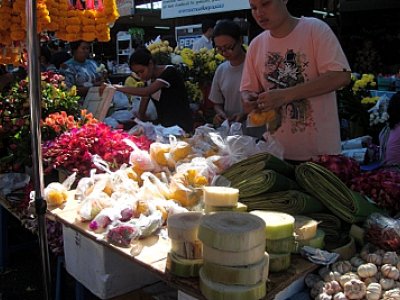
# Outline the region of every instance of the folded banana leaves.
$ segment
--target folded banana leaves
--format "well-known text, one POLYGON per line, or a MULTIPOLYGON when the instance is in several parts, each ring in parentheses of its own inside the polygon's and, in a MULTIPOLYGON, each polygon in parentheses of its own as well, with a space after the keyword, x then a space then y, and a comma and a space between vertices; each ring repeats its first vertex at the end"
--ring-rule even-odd
POLYGON ((224 171, 221 175, 231 181, 235 181, 238 175, 247 176, 258 173, 259 171, 267 169, 273 170, 287 177, 294 179, 295 177, 295 170, 294 166, 278 158, 271 154, 267 153, 259 153, 239 162, 234 164, 224 171))
POLYGON ((297 166, 295 172, 297 183, 309 193, 318 199, 334 214, 342 220, 350 224, 363 221, 373 212, 383 212, 375 204, 360 194, 351 190, 335 175, 327 169, 313 162, 306 162, 297 166))
POLYGON ((300 189, 299 185, 295 181, 288 178, 283 175, 272 170, 262 170, 253 175, 249 176, 243 174, 237 175, 234 181, 231 181, 231 186, 235 188, 239 189, 239 198, 245 198, 255 196, 263 193, 270 192, 274 192, 290 190, 295 189, 300 189))
POLYGON ((245 198, 240 198, 240 201, 248 206, 248 210, 267 210, 283 212, 291 214, 307 214, 317 212, 325 211, 326 209, 320 201, 314 197, 306 193, 300 191, 292 190, 285 191, 270 193, 264 193, 256 196, 245 198))
POLYGON ((307 216, 319 222, 318 227, 318 228, 322 229, 325 233, 325 239, 330 240, 336 240, 340 238, 343 231, 342 228, 342 223, 340 219, 336 216, 329 213, 318 212, 314 213, 308 213, 307 216))

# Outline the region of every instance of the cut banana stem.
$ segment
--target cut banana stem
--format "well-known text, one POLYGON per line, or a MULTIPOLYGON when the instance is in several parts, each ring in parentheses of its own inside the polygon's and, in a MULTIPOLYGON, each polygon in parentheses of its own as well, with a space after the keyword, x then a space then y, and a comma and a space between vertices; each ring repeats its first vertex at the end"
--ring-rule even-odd
POLYGON ((204 260, 222 265, 229 266, 244 266, 256 263, 260 261, 263 258, 265 250, 265 239, 263 243, 251 249, 246 250, 242 251, 233 252, 231 251, 221 250, 204 245, 203 246, 203 256, 204 260))
POLYGON ((245 251, 265 243, 265 222, 257 216, 242 212, 217 212, 203 217, 200 223, 198 237, 203 242, 203 246, 206 245, 213 248, 229 251, 245 251))
POLYGON ((268 211, 255 210, 250 212, 250 214, 256 215, 264 220, 266 224, 265 230, 266 232, 266 238, 270 240, 277 240, 287 238, 293 236, 294 230, 294 225, 295 221, 294 217, 290 215, 285 213, 268 211))
POLYGON ((207 213, 215 212, 220 211, 234 211, 243 212, 247 212, 248 206, 240 202, 238 202, 236 206, 232 207, 218 206, 212 206, 205 204, 204 207, 204 212, 207 213))
POLYGON ((185 241, 194 241, 198 240, 198 229, 201 219, 203 215, 201 212, 182 212, 184 213, 179 213, 172 215, 168 217, 167 222, 168 235, 171 239, 185 241))
POLYGON ((280 272, 286 270, 290 267, 291 261, 291 253, 277 254, 275 254, 269 253, 270 262, 269 265, 269 271, 272 272, 280 272))
POLYGON ((253 285, 258 283, 262 281, 264 282, 268 279, 269 263, 269 256, 266 252, 263 259, 257 263, 245 266, 225 266, 204 260, 203 266, 202 270, 203 270, 205 276, 211 281, 230 285, 253 285))
POLYGON ((287 238, 275 240, 271 240, 267 239, 266 242, 266 251, 269 253, 286 253, 293 252, 295 249, 295 238, 296 237, 292 236, 287 238))
POLYGON ((166 265, 166 269, 172 274, 176 276, 183 277, 197 277, 198 275, 203 262, 202 259, 188 260, 190 259, 183 259, 177 256, 170 252, 167 256, 166 265))
POLYGON ((263 280, 257 284, 253 285, 228 285, 214 282, 207 278, 202 268, 199 273, 200 277, 200 289, 205 298, 209 300, 257 300, 263 298, 266 294, 266 284, 263 280))
POLYGON ((315 248, 323 249, 325 245, 324 239, 325 237, 325 232, 321 229, 317 229, 317 233, 316 234, 313 238, 306 240, 298 240, 296 239, 295 245, 296 245, 294 253, 299 253, 302 247, 305 246, 309 246, 315 248))
POLYGON ((177 255, 183 258, 188 259, 201 259, 203 256, 203 248, 202 243, 200 240, 190 241, 186 241, 173 239, 169 239, 171 240, 171 251, 177 255))
POLYGON ((295 220, 295 228, 296 240, 308 240, 312 238, 316 235, 318 223, 317 221, 305 216, 294 216, 295 220))
POLYGON ((239 190, 235 188, 219 186, 204 186, 204 204, 211 206, 234 207, 236 206, 239 198, 239 190))

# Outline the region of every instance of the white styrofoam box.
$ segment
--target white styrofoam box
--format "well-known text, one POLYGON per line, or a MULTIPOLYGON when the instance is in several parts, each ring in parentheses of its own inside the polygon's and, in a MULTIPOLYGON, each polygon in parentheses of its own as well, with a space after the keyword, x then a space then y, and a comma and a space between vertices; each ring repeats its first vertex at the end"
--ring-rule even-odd
POLYGON ((161 280, 156 275, 128 258, 123 256, 85 236, 70 227, 63 225, 63 235, 66 271, 100 299, 107 299, 124 294, 147 285, 152 284, 161 280))
POLYGON ((178 290, 178 300, 198 300, 198 299, 191 296, 187 294, 180 290, 178 290))

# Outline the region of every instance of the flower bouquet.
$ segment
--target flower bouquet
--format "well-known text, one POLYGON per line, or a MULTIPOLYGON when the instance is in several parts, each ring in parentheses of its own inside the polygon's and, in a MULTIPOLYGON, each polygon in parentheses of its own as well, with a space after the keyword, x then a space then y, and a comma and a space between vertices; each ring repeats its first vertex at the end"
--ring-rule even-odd
MULTIPOLYGON (((23 165, 31 166, 31 144, 30 121, 30 106, 28 84, 28 79, 24 79, 14 84, 10 90, 0 95, 0 148, 2 149, 0 155, 0 170, 6 172, 11 170, 16 171, 23 171, 23 165)), ((51 114, 62 111, 69 115, 75 116, 79 115, 79 103, 80 98, 76 93, 76 89, 67 90, 63 76, 50 72, 45 72, 41 74, 41 96, 42 116, 45 118, 51 114)))
POLYGON ((346 136, 342 137, 342 139, 358 137, 369 133, 370 117, 368 110, 372 108, 377 102, 379 97, 371 97, 370 90, 376 87, 375 77, 371 74, 364 74, 360 77, 356 74, 352 74, 352 78, 351 82, 348 86, 337 92, 338 108, 340 119, 349 122, 351 128, 346 136))

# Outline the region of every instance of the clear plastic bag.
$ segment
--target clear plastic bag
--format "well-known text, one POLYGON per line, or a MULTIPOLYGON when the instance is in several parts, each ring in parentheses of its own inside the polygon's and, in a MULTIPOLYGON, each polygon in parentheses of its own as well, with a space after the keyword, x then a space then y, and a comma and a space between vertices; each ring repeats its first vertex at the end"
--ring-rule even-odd
POLYGON ((366 240, 374 245, 379 247, 385 250, 398 251, 400 248, 400 219, 393 218, 385 216, 379 213, 374 213, 369 216, 365 222, 365 236, 366 240))

